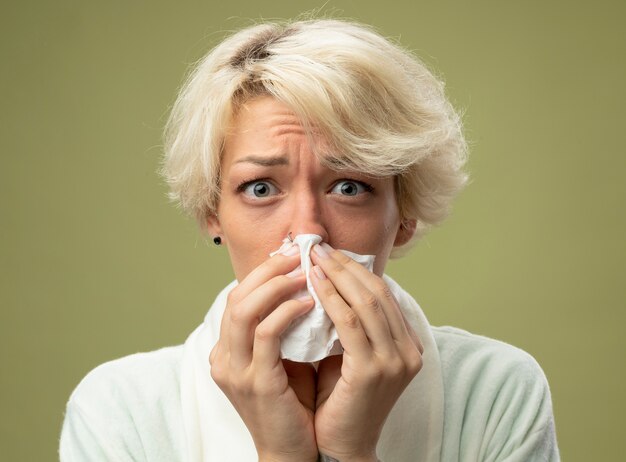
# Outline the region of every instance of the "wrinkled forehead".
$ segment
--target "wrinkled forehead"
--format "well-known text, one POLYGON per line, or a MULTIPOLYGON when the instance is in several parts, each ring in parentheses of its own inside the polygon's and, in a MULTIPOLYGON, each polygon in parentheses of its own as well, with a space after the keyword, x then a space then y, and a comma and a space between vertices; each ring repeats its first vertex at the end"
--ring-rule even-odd
POLYGON ((249 100, 239 106, 233 114, 228 127, 227 136, 233 137, 248 133, 265 133, 269 136, 285 134, 307 135, 306 123, 301 120, 292 109, 285 104, 270 96, 260 96, 249 100))
POLYGON ((266 87, 248 88, 233 99, 232 115, 228 127, 228 136, 224 141, 224 151, 236 140, 240 143, 242 139, 260 141, 290 133, 306 137, 310 150, 317 158, 321 165, 331 170, 353 172, 373 178, 383 178, 389 176, 397 176, 398 172, 385 165, 377 137, 360 135, 356 132, 363 131, 365 127, 355 130, 355 122, 351 114, 336 108, 329 100, 321 104, 316 98, 312 99, 298 93, 280 92, 274 96, 266 87))
POLYGON ((300 116, 286 104, 269 95, 262 95, 248 100, 237 107, 231 118, 225 131, 224 150, 227 155, 231 155, 233 151, 247 153, 251 150, 261 150, 265 147, 274 147, 281 144, 276 142, 297 139, 306 140, 311 150, 318 158, 323 165, 335 169, 341 165, 341 150, 334 148, 328 138, 316 123, 300 116))

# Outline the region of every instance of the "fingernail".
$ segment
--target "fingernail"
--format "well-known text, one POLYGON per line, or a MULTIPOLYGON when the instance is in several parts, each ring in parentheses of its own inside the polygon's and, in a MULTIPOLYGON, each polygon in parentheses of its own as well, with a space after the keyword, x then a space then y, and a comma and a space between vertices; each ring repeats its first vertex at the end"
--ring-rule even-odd
POLYGON ((297 245, 293 245, 283 252, 282 253, 283 255, 288 256, 292 256, 296 255, 300 253, 299 247, 297 245))
POLYGON ((299 267, 285 275, 288 277, 294 278, 302 275, 303 274, 302 269, 303 268, 299 267))
POLYGON ((314 247, 314 252, 321 258, 328 258, 328 253, 318 244, 317 243, 314 247))
POLYGON ((324 273, 320 267, 318 266, 314 266, 313 269, 313 271, 318 279, 322 280, 326 279, 326 277, 324 273))

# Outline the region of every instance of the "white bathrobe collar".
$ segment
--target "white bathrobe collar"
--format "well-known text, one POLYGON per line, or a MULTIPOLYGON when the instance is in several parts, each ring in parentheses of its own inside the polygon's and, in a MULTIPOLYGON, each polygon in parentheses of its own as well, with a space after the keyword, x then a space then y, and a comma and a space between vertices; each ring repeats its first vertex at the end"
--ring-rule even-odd
MULTIPOLYGON (((239 461, 255 461, 258 457, 251 437, 245 425, 228 399, 211 378, 208 356, 219 337, 221 319, 225 309, 227 295, 238 282, 234 281, 220 292, 201 325, 193 331, 184 344, 183 358, 181 370, 181 397, 186 449, 186 462, 203 462, 228 460, 239 461)), ((384 279, 396 297, 404 315, 422 342, 424 349, 422 369, 399 398, 386 421, 377 448, 378 457, 383 461, 406 462, 411 461, 430 462, 439 461, 443 434, 443 414, 444 404, 442 372, 438 351, 429 323, 417 302, 392 279, 385 275, 384 279)))

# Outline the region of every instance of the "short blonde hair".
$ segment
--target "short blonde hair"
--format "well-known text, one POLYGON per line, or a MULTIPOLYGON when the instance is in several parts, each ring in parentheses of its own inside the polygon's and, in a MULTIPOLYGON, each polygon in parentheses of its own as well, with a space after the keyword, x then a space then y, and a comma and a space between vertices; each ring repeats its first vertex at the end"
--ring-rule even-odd
POLYGON ((227 127, 240 106, 253 97, 269 95, 288 105, 301 120, 308 134, 321 134, 333 154, 320 156, 320 160, 334 169, 354 169, 375 176, 395 176, 397 200, 402 220, 415 219, 418 226, 413 239, 403 247, 394 249, 392 256, 402 254, 431 227, 441 222, 448 215, 451 201, 467 182, 468 176, 463 170, 467 155, 460 117, 444 95, 444 85, 414 55, 386 39, 367 26, 343 20, 321 19, 276 23, 265 23, 246 28, 226 38, 195 65, 181 89, 166 125, 164 144, 165 155, 160 171, 170 188, 169 198, 197 220, 202 229, 206 229, 206 219, 216 212, 220 194, 220 161, 227 127))

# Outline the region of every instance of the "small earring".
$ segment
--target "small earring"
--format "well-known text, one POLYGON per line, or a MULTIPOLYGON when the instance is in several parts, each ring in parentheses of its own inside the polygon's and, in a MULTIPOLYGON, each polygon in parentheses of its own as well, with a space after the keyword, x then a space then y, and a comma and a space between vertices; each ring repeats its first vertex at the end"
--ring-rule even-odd
POLYGON ((221 245, 221 237, 217 236, 213 238, 213 240, 214 244, 218 246, 221 245))

